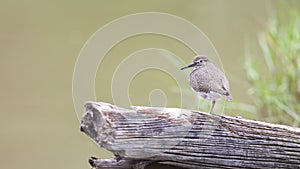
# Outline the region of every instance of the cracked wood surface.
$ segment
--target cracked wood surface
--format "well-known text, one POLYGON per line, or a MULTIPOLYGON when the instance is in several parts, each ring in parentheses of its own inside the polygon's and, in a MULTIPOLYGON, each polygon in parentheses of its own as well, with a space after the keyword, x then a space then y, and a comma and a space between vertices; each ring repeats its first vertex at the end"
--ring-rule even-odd
POLYGON ((172 108, 141 107, 135 106, 130 110, 121 108, 107 103, 99 102, 89 102, 85 104, 85 112, 81 121, 81 130, 95 141, 101 146, 115 154, 116 159, 101 159, 91 158, 89 161, 91 165, 96 168, 108 168, 117 169, 119 165, 125 168, 151 168, 149 164, 154 163, 158 165, 163 165, 159 168, 166 168, 174 166, 178 168, 300 168, 300 129, 291 127, 220 115, 210 114, 202 112, 172 108))

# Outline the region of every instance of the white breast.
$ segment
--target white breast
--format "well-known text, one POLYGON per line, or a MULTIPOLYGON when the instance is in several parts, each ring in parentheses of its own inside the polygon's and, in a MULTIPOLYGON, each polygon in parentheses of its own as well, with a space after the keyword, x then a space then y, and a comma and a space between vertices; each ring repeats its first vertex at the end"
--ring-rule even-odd
POLYGON ((222 95, 215 92, 210 91, 209 93, 201 92, 197 92, 197 94, 201 97, 206 100, 216 100, 221 98, 222 96, 222 95))

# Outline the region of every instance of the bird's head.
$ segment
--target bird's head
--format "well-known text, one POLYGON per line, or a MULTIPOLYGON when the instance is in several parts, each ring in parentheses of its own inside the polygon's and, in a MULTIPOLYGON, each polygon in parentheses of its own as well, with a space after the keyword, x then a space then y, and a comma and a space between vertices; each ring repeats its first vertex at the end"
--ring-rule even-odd
POLYGON ((197 55, 196 57, 195 55, 195 59, 194 57, 193 63, 190 64, 186 66, 181 68, 181 70, 192 67, 200 67, 204 65, 208 62, 209 62, 208 58, 206 56, 202 55, 197 55))

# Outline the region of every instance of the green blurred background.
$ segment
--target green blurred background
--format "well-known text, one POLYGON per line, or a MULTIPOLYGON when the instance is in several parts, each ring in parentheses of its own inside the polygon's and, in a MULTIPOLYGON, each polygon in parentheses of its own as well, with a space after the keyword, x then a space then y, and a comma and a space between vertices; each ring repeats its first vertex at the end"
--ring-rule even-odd
MULTIPOLYGON (((279 12, 285 13, 291 6, 296 9, 300 9, 300 1, 288 1, 283 5, 280 1, 262 0, 253 0, 249 1, 231 0, 226 1, 218 0, 194 0, 186 1, 182 0, 148 1, 48 1, 27 0, 23 1, 0 1, 0 10, 1 26, 0 30, 1 78, 1 113, 0 168, 47 168, 89 168, 87 160, 90 156, 103 157, 111 157, 110 153, 100 148, 86 136, 79 131, 79 121, 74 110, 72 99, 72 76, 76 60, 80 50, 89 37, 99 28, 113 20, 126 15, 141 12, 163 12, 173 14, 188 20, 197 26, 205 33, 215 46, 220 56, 228 78, 231 84, 231 91, 236 104, 231 105, 229 115, 240 115, 247 118, 260 120, 256 113, 246 113, 234 107, 234 105, 240 105, 251 108, 255 105, 246 92, 252 86, 248 83, 244 65, 244 57, 246 49, 249 45, 258 55, 262 53, 257 42, 258 33, 267 29, 268 23, 279 12)), ((193 56, 192 52, 179 42, 172 39, 155 35, 144 35, 130 38, 117 45, 108 54, 97 72, 96 91, 98 101, 112 102, 110 91, 110 81, 113 71, 118 63, 125 57, 136 50, 153 47, 167 49, 179 56, 186 62, 190 62, 193 56)), ((133 104, 140 105, 149 105, 148 94, 155 86, 151 86, 147 79, 161 80, 168 79, 160 85, 168 94, 168 88, 173 85, 172 79, 163 74, 151 70, 139 75, 133 80, 130 94, 133 104)), ((177 99, 169 99, 167 105, 177 107, 177 99)), ((177 96, 170 91, 172 98, 177 96)), ((262 61, 261 67, 265 66, 262 61)))

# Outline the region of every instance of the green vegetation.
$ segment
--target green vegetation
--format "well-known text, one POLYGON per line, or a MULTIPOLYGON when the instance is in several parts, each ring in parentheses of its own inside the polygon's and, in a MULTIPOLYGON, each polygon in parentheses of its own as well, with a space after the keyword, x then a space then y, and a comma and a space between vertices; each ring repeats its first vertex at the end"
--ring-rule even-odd
POLYGON ((249 93, 253 96, 253 100, 257 107, 258 113, 262 115, 263 120, 271 122, 296 126, 300 126, 300 13, 295 11, 290 11, 286 16, 278 15, 271 23, 268 29, 263 33, 259 35, 259 44, 262 51, 262 55, 260 58, 254 59, 252 53, 246 53, 245 62, 245 67, 247 74, 247 78, 252 86, 249 93))

